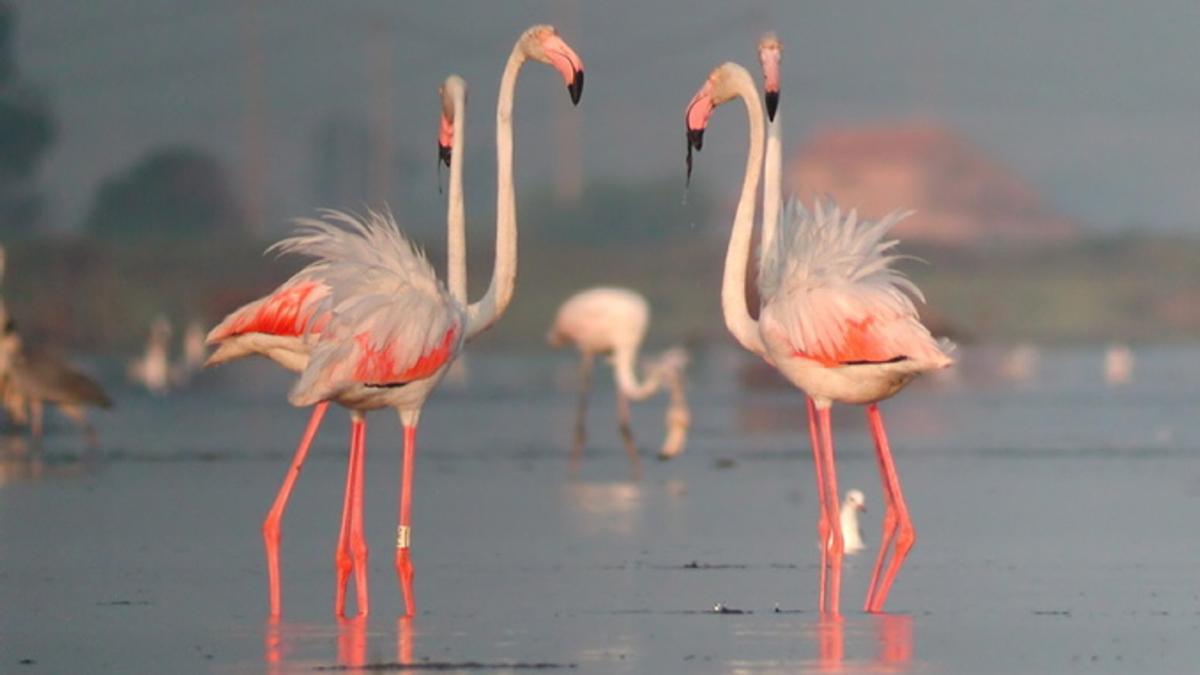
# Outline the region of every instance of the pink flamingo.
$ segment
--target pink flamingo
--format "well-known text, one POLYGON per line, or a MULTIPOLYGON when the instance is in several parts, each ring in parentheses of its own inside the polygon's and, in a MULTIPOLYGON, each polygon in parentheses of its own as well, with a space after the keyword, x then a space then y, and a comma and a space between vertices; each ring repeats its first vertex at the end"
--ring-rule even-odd
POLYGON ((640 464, 630 425, 629 400, 638 401, 648 398, 665 386, 671 390, 671 401, 665 420, 668 431, 659 455, 660 459, 670 459, 683 451, 690 418, 683 382, 683 371, 687 362, 687 352, 681 346, 667 350, 650 364, 644 380, 639 380, 636 371, 639 350, 648 326, 650 315, 649 304, 641 294, 631 289, 612 287, 597 287, 578 292, 567 299, 559 308, 547 337, 549 343, 557 348, 572 343, 581 353, 580 376, 581 383, 571 455, 572 471, 577 467, 586 440, 585 421, 594 357, 598 354, 611 354, 617 393, 618 423, 626 451, 636 474, 640 464))
POLYGON ((885 505, 883 539, 867 593, 865 611, 881 612, 888 593, 915 537, 877 403, 897 393, 920 373, 950 366, 949 343, 936 341, 920 322, 911 296, 922 298, 917 287, 889 266, 896 257, 886 254, 896 243, 882 238, 905 213, 893 213, 877 222, 859 219, 855 211, 844 214, 833 202, 818 203, 811 214, 793 200, 769 250, 758 282, 762 303, 759 320, 751 318, 745 300, 744 280, 750 252, 757 189, 763 165, 763 108, 750 74, 740 65, 727 63, 715 68, 685 110, 689 154, 702 146, 703 133, 715 107, 741 97, 747 109, 750 139, 746 168, 726 258, 721 302, 727 327, 742 346, 765 359, 808 395, 813 445, 819 449, 816 471, 822 508, 820 540, 824 545, 819 605, 822 612, 838 614, 843 543, 840 528, 829 526, 838 522, 838 492, 829 412, 833 401, 866 405, 884 487, 885 505), (886 571, 882 571, 889 549, 892 553, 886 571))
POLYGON ((416 427, 422 405, 464 343, 492 326, 508 307, 516 283, 517 229, 512 163, 513 146, 512 109, 517 76, 526 59, 549 64, 562 74, 575 104, 583 91, 582 61, 550 26, 538 25, 526 30, 515 44, 503 74, 497 106, 497 241, 492 281, 483 299, 467 306, 461 162, 451 162, 451 157, 462 157, 466 83, 452 75, 442 87, 443 115, 438 157, 451 165, 448 214, 448 293, 425 260, 402 235, 389 215, 372 213, 363 221, 339 212, 328 212, 326 221, 301 220, 302 233, 272 247, 318 259, 267 296, 235 311, 209 333, 208 342, 221 345, 208 361, 210 365, 253 354, 261 354, 302 375, 289 398, 297 405, 315 404, 310 421, 262 529, 267 553, 271 617, 280 614, 279 568, 280 523, 293 486, 330 400, 352 409, 351 446, 341 529, 335 554, 335 615, 345 616, 345 587, 354 569, 360 616, 368 613, 366 566, 368 550, 362 532, 362 479, 365 448, 365 411, 382 407, 396 407, 404 424, 405 448, 395 566, 410 616, 414 611, 410 543, 411 489, 416 427))

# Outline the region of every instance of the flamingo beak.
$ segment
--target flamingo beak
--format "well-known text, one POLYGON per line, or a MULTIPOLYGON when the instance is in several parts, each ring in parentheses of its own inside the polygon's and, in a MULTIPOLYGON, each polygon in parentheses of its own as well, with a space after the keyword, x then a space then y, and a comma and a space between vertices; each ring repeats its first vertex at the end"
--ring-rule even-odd
POLYGON ((781 55, 778 49, 765 49, 759 54, 764 76, 765 103, 769 121, 774 121, 780 97, 780 65, 781 55))
POLYGON ((857 505, 857 511, 865 513, 867 510, 865 504, 861 504, 857 505))
POLYGON ((692 170, 692 150, 701 151, 703 144, 703 136, 705 128, 714 108, 711 92, 711 84, 707 82, 692 99, 685 110, 685 121, 687 137, 687 156, 686 160, 687 180, 690 184, 690 177, 692 170))
POLYGON ((582 60, 560 36, 550 33, 542 41, 542 48, 550 65, 560 72, 566 84, 572 103, 576 106, 581 98, 584 84, 584 74, 582 60))
POLYGON ((581 69, 574 72, 573 78, 567 86, 570 97, 573 105, 577 105, 582 95, 584 80, 584 73, 581 69))
POLYGON ((441 116, 438 143, 438 160, 443 163, 448 167, 450 166, 452 157, 453 125, 449 118, 444 114, 441 116))

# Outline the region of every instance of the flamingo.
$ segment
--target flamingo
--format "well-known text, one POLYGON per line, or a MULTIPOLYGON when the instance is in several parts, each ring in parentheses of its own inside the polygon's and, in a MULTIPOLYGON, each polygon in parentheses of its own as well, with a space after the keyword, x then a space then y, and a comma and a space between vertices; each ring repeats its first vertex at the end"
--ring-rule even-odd
POLYGON ((317 259, 267 296, 233 312, 208 335, 208 342, 220 345, 209 360, 209 365, 252 354, 263 355, 302 375, 288 397, 295 405, 313 405, 312 415, 278 494, 262 526, 267 555, 271 617, 280 615, 278 556, 281 520, 293 486, 330 400, 352 410, 351 445, 341 529, 335 554, 335 615, 345 616, 345 588, 354 569, 359 615, 369 613, 366 571, 367 553, 362 520, 362 477, 365 449, 365 411, 382 407, 396 407, 403 423, 405 448, 395 566, 409 616, 413 613, 410 515, 416 428, 422 404, 466 342, 491 327, 508 307, 515 285, 517 258, 517 227, 512 165, 513 143, 512 120, 513 99, 519 70, 528 59, 551 65, 563 76, 573 103, 578 103, 583 87, 583 62, 550 25, 536 25, 518 38, 503 72, 497 106, 497 208, 495 261, 491 283, 482 300, 468 305, 461 172, 463 142, 466 90, 463 79, 451 75, 442 87, 443 110, 438 157, 451 165, 451 184, 448 193, 448 286, 442 286, 426 261, 401 234, 390 214, 370 213, 364 220, 339 212, 327 212, 324 220, 302 220, 300 233, 275 245, 276 250, 312 256, 317 259))
POLYGON ((618 422, 625 449, 636 474, 639 466, 638 454, 630 426, 629 400, 639 401, 650 397, 665 385, 671 389, 671 400, 665 420, 668 431, 659 455, 660 459, 670 459, 683 451, 690 418, 682 379, 687 360, 687 352, 681 346, 667 350, 650 365, 645 380, 639 381, 635 371, 640 346, 647 329, 650 313, 649 304, 641 294, 631 289, 614 287, 597 287, 578 292, 567 299, 559 308, 546 339, 553 347, 561 347, 572 342, 580 352, 580 389, 570 466, 577 467, 586 438, 585 419, 594 358, 598 354, 611 354, 617 393, 618 422))
POLYGON ((830 419, 832 402, 865 404, 884 486, 883 540, 868 589, 864 611, 881 612, 894 579, 916 538, 877 403, 894 395, 920 374, 952 365, 949 342, 935 340, 919 319, 912 297, 921 298, 918 287, 890 267, 896 256, 887 255, 896 242, 882 240, 890 228, 908 213, 892 213, 877 222, 859 218, 854 210, 846 214, 831 201, 817 202, 811 213, 793 199, 765 259, 758 283, 762 303, 758 320, 750 317, 745 298, 744 278, 749 260, 757 189, 763 165, 763 106, 749 74, 742 66, 728 62, 715 68, 685 109, 690 172, 691 151, 701 149, 704 131, 715 107, 741 97, 747 109, 750 137, 745 173, 726 256, 721 304, 727 327, 743 347, 765 359, 807 395, 814 447, 820 448, 816 470, 823 513, 818 522, 819 541, 824 542, 819 607, 823 613, 838 614, 844 541, 840 528, 831 526, 838 514, 838 495, 830 419), (881 571, 890 551, 887 570, 881 571))

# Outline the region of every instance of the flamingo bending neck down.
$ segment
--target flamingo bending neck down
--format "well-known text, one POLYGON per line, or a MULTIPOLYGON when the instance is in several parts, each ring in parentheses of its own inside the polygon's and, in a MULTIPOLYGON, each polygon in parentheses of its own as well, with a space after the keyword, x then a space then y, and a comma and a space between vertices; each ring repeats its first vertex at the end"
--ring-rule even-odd
POLYGON ((352 409, 351 445, 341 529, 335 556, 335 615, 345 616, 345 588, 354 569, 359 615, 368 614, 367 547, 363 534, 362 494, 366 411, 382 407, 396 407, 404 427, 404 455, 395 566, 409 615, 414 613, 410 543, 411 500, 416 428, 423 402, 456 357, 464 343, 494 324, 508 307, 515 286, 517 230, 512 164, 512 110, 517 74, 529 58, 552 66, 563 75, 573 102, 578 102, 583 86, 582 61, 550 26, 538 25, 526 30, 515 43, 502 77, 497 106, 497 171, 498 179, 496 259, 491 282, 482 301, 466 304, 465 235, 462 212, 461 166, 466 83, 452 75, 443 86, 443 131, 439 138, 440 157, 452 163, 447 217, 449 290, 442 286, 423 257, 409 244, 388 214, 371 213, 364 221, 340 212, 327 212, 326 219, 301 221, 302 233, 277 244, 276 249, 314 257, 314 261, 272 293, 233 312, 208 335, 208 343, 220 345, 208 361, 210 365, 253 354, 265 355, 289 370, 303 373, 288 398, 296 405, 315 405, 310 420, 262 529, 268 562, 270 617, 280 615, 279 564, 280 524, 292 489, 330 400, 352 409))
POLYGON ((877 222, 859 219, 855 211, 845 214, 835 205, 818 203, 811 214, 794 201, 766 256, 759 282, 762 304, 759 319, 752 318, 746 304, 744 281, 749 258, 757 189, 763 164, 763 108, 750 74, 741 66, 729 62, 715 68, 684 111, 690 152, 701 148, 703 133, 715 107, 740 97, 747 108, 750 140, 744 178, 727 252, 721 302, 727 327, 742 346, 765 359, 809 396, 810 432, 819 457, 816 467, 822 515, 818 523, 822 552, 820 611, 838 614, 844 541, 839 527, 832 527, 838 516, 838 494, 829 411, 833 401, 866 405, 883 481, 885 498, 884 535, 868 591, 865 610, 881 612, 890 588, 915 538, 877 404, 898 392, 920 373, 952 365, 948 343, 939 343, 920 322, 910 294, 920 298, 918 288, 889 266, 895 257, 886 254, 895 245, 882 237, 904 214, 892 214, 877 222), (892 554, 885 573, 880 573, 889 550, 892 554))
POLYGON ((577 470, 586 438, 585 421, 594 357, 599 354, 611 354, 617 393, 618 422, 624 445, 635 474, 639 472, 639 460, 630 425, 629 401, 645 400, 665 386, 671 391, 671 401, 666 414, 667 433, 659 457, 667 460, 683 451, 690 419, 683 379, 688 356, 682 347, 671 348, 651 362, 642 381, 635 373, 639 350, 648 326, 650 314, 649 304, 641 294, 631 289, 612 287, 596 287, 573 294, 560 306, 547 337, 551 346, 560 347, 572 342, 581 353, 580 390, 570 464, 573 473, 577 470))

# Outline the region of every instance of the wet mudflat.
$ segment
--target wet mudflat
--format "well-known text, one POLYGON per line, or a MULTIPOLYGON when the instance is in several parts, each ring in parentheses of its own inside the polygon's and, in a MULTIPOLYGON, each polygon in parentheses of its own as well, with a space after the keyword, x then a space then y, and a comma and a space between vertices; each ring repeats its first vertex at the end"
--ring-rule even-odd
MULTIPOLYGON (((98 419, 102 445, 90 452, 69 425, 56 426, 40 451, 10 437, 0 447, 0 672, 335 672, 365 670, 555 672, 1192 672, 1200 659, 1200 538, 1193 523, 1200 508, 1200 349, 1164 348, 1140 352, 1133 383, 1115 388, 1104 385, 1099 349, 1046 352, 1030 381, 1016 382, 991 376, 998 354, 968 352, 958 380, 914 386, 883 407, 919 539, 881 617, 859 612, 875 550, 847 559, 841 621, 817 616, 816 506, 801 398, 788 388, 746 387, 741 356, 729 349, 696 354, 691 386, 694 424, 688 452, 668 464, 648 458, 660 439, 664 400, 634 408, 635 431, 647 460, 634 481, 620 446, 610 386, 594 392, 589 449, 577 479, 567 479, 574 364, 566 355, 472 354, 468 386, 446 386, 427 406, 419 439, 413 534, 418 614, 405 620, 392 566, 401 438, 394 414, 374 413, 367 431, 366 525, 371 549, 371 616, 363 621, 332 618, 333 546, 338 528, 348 435, 347 415, 331 410, 284 522, 282 621, 266 622, 265 572, 258 529, 307 415, 283 402, 288 379, 265 364, 217 370, 189 389, 160 399, 120 389, 118 410, 98 419)), ((867 493, 864 531, 875 544, 882 509, 876 466, 861 409, 837 408, 834 414, 840 483, 867 493)))

